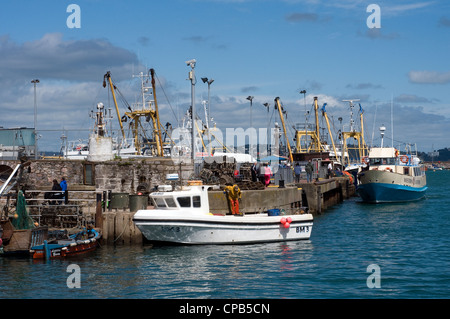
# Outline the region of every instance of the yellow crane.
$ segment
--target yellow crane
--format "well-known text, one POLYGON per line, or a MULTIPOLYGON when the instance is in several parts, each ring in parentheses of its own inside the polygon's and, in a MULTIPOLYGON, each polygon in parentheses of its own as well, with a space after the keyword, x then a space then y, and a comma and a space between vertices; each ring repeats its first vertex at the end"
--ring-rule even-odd
POLYGON ((314 102, 315 124, 315 130, 308 131, 306 126, 304 130, 296 130, 296 149, 298 153, 321 152, 323 151, 323 146, 320 140, 320 128, 319 124, 318 105, 318 98, 314 96, 314 102), (308 137, 310 137, 311 141, 310 145, 305 145, 305 148, 302 148, 301 141, 303 137, 306 137, 306 142, 308 137))
POLYGON ((325 119, 327 124, 327 128, 328 130, 329 136, 332 142, 332 145, 335 157, 340 161, 338 153, 334 142, 333 135, 332 135, 329 121, 325 107, 326 107, 327 103, 324 103, 322 107, 322 115, 323 115, 325 119))
POLYGON ((368 155, 368 148, 365 143, 364 136, 363 115, 363 111, 361 106, 359 103, 360 109, 360 125, 361 131, 356 131, 353 125, 354 121, 353 120, 353 110, 354 104, 352 103, 360 99, 354 99, 350 100, 343 100, 344 102, 348 102, 351 110, 350 131, 342 132, 343 146, 342 153, 343 159, 342 164, 350 164, 350 159, 347 151, 353 150, 358 153, 359 161, 365 156, 368 155), (357 147, 349 147, 347 144, 347 138, 352 138, 357 141, 357 147))
POLYGON ((276 96, 275 101, 275 108, 277 108, 279 112, 279 113, 283 128, 287 146, 289 153, 289 159, 290 163, 293 163, 293 156, 291 148, 287 134, 284 118, 283 114, 283 110, 282 106, 280 102, 280 98, 276 96))
POLYGON ((123 126, 121 119, 117 101, 116 97, 115 92, 116 87, 113 85, 111 77, 110 71, 109 71, 104 75, 103 84, 104 89, 106 86, 106 82, 107 80, 110 86, 113 99, 115 105, 116 111, 118 117, 122 135, 124 140, 126 139, 126 138, 123 126))
MULTIPOLYGON (((153 126, 153 142, 147 143, 157 156, 164 156, 163 148, 162 135, 155 87, 155 78, 154 80, 155 73, 154 69, 150 69, 149 72, 151 77, 152 93, 148 94, 150 88, 145 85, 148 81, 144 81, 144 78, 149 77, 142 74, 140 74, 141 81, 142 103, 141 107, 133 110, 128 106, 129 111, 124 113, 124 119, 129 118, 133 124, 133 130, 132 130, 136 151, 136 155, 141 155, 144 146, 141 141, 139 132, 141 131, 145 137, 145 131, 142 124, 141 118, 145 118, 148 123, 151 119, 153 126), (146 96, 151 95, 153 96, 153 100, 148 100, 146 96)), ((109 83, 113 98, 122 134, 124 141, 126 138, 122 121, 123 117, 121 117, 118 106, 115 91, 117 88, 112 81, 110 72, 108 71, 104 76, 103 87, 106 87, 106 80, 109 83)))

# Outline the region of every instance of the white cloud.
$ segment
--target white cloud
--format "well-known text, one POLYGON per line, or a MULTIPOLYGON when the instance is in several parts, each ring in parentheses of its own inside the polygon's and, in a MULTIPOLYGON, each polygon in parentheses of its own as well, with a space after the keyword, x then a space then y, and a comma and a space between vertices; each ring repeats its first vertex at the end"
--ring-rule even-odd
POLYGON ((450 83, 450 71, 446 72, 428 71, 411 71, 408 73, 409 81, 413 83, 428 84, 443 84, 450 83))
POLYGON ((123 48, 118 47, 103 39, 75 40, 65 41, 61 33, 50 33, 45 35, 40 39, 19 44, 14 42, 7 36, 0 37, 0 68, 2 72, 2 77, 11 78, 25 77, 30 78, 42 78, 75 81, 88 81, 101 78, 105 72, 112 68, 115 75, 122 79, 128 77, 133 64, 137 66, 138 60, 135 54, 123 48))
POLYGON ((427 2, 412 3, 390 6, 383 6, 382 8, 382 12, 383 14, 392 15, 396 15, 404 13, 408 11, 410 11, 424 8, 434 4, 436 2, 434 1, 425 1, 427 2))

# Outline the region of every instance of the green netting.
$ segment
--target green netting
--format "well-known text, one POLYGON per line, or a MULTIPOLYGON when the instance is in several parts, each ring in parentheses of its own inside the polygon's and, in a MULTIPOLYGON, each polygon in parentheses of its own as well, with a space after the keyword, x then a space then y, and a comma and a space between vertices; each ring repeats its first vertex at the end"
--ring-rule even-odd
POLYGON ((18 194, 16 210, 16 214, 13 219, 12 223, 15 228, 19 230, 24 229, 30 229, 35 227, 34 223, 30 216, 28 214, 26 207, 26 201, 22 191, 19 191, 18 194))

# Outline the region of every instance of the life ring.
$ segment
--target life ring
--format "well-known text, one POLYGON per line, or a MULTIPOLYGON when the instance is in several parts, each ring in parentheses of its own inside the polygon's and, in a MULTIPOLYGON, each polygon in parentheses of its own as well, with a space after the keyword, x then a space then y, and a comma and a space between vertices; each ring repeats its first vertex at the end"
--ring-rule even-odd
POLYGON ((362 163, 368 164, 370 160, 368 156, 364 156, 363 158, 362 156, 362 163))
POLYGON ((409 159, 407 155, 401 155, 400 157, 400 161, 403 163, 408 163, 409 159))

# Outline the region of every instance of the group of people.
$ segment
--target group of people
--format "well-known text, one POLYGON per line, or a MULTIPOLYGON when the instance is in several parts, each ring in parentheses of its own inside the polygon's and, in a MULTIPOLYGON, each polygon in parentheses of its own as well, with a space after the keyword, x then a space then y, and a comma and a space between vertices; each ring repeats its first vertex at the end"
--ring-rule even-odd
MULTIPOLYGON (((314 169, 314 168, 312 163, 310 159, 306 165, 305 164, 305 169, 307 180, 308 183, 312 181, 312 176, 314 169)), ((300 182, 300 178, 302 171, 302 167, 297 162, 294 168, 295 179, 296 183, 299 183, 300 182)))
MULTIPOLYGON (((256 182, 256 181, 260 180, 266 187, 270 184, 270 178, 273 173, 270 167, 267 163, 260 163, 256 162, 251 166, 252 181, 256 182)), ((314 170, 313 165, 310 159, 304 168, 306 173, 307 183, 312 182, 312 177, 314 170)), ((295 180, 296 184, 300 182, 300 178, 302 171, 302 167, 297 163, 294 167, 295 180)))
POLYGON ((262 183, 267 187, 270 183, 270 178, 273 174, 271 169, 268 163, 261 163, 255 162, 252 166, 251 168, 252 180, 253 181, 255 182, 259 180, 262 183))
POLYGON ((67 182, 65 178, 66 177, 62 177, 60 182, 59 182, 55 179, 53 180, 52 191, 53 192, 46 192, 44 196, 44 199, 49 199, 49 203, 50 205, 54 205, 57 203, 61 204, 63 202, 60 200, 65 200, 66 193, 67 189, 67 182), (58 201, 54 200, 57 199, 58 201))

